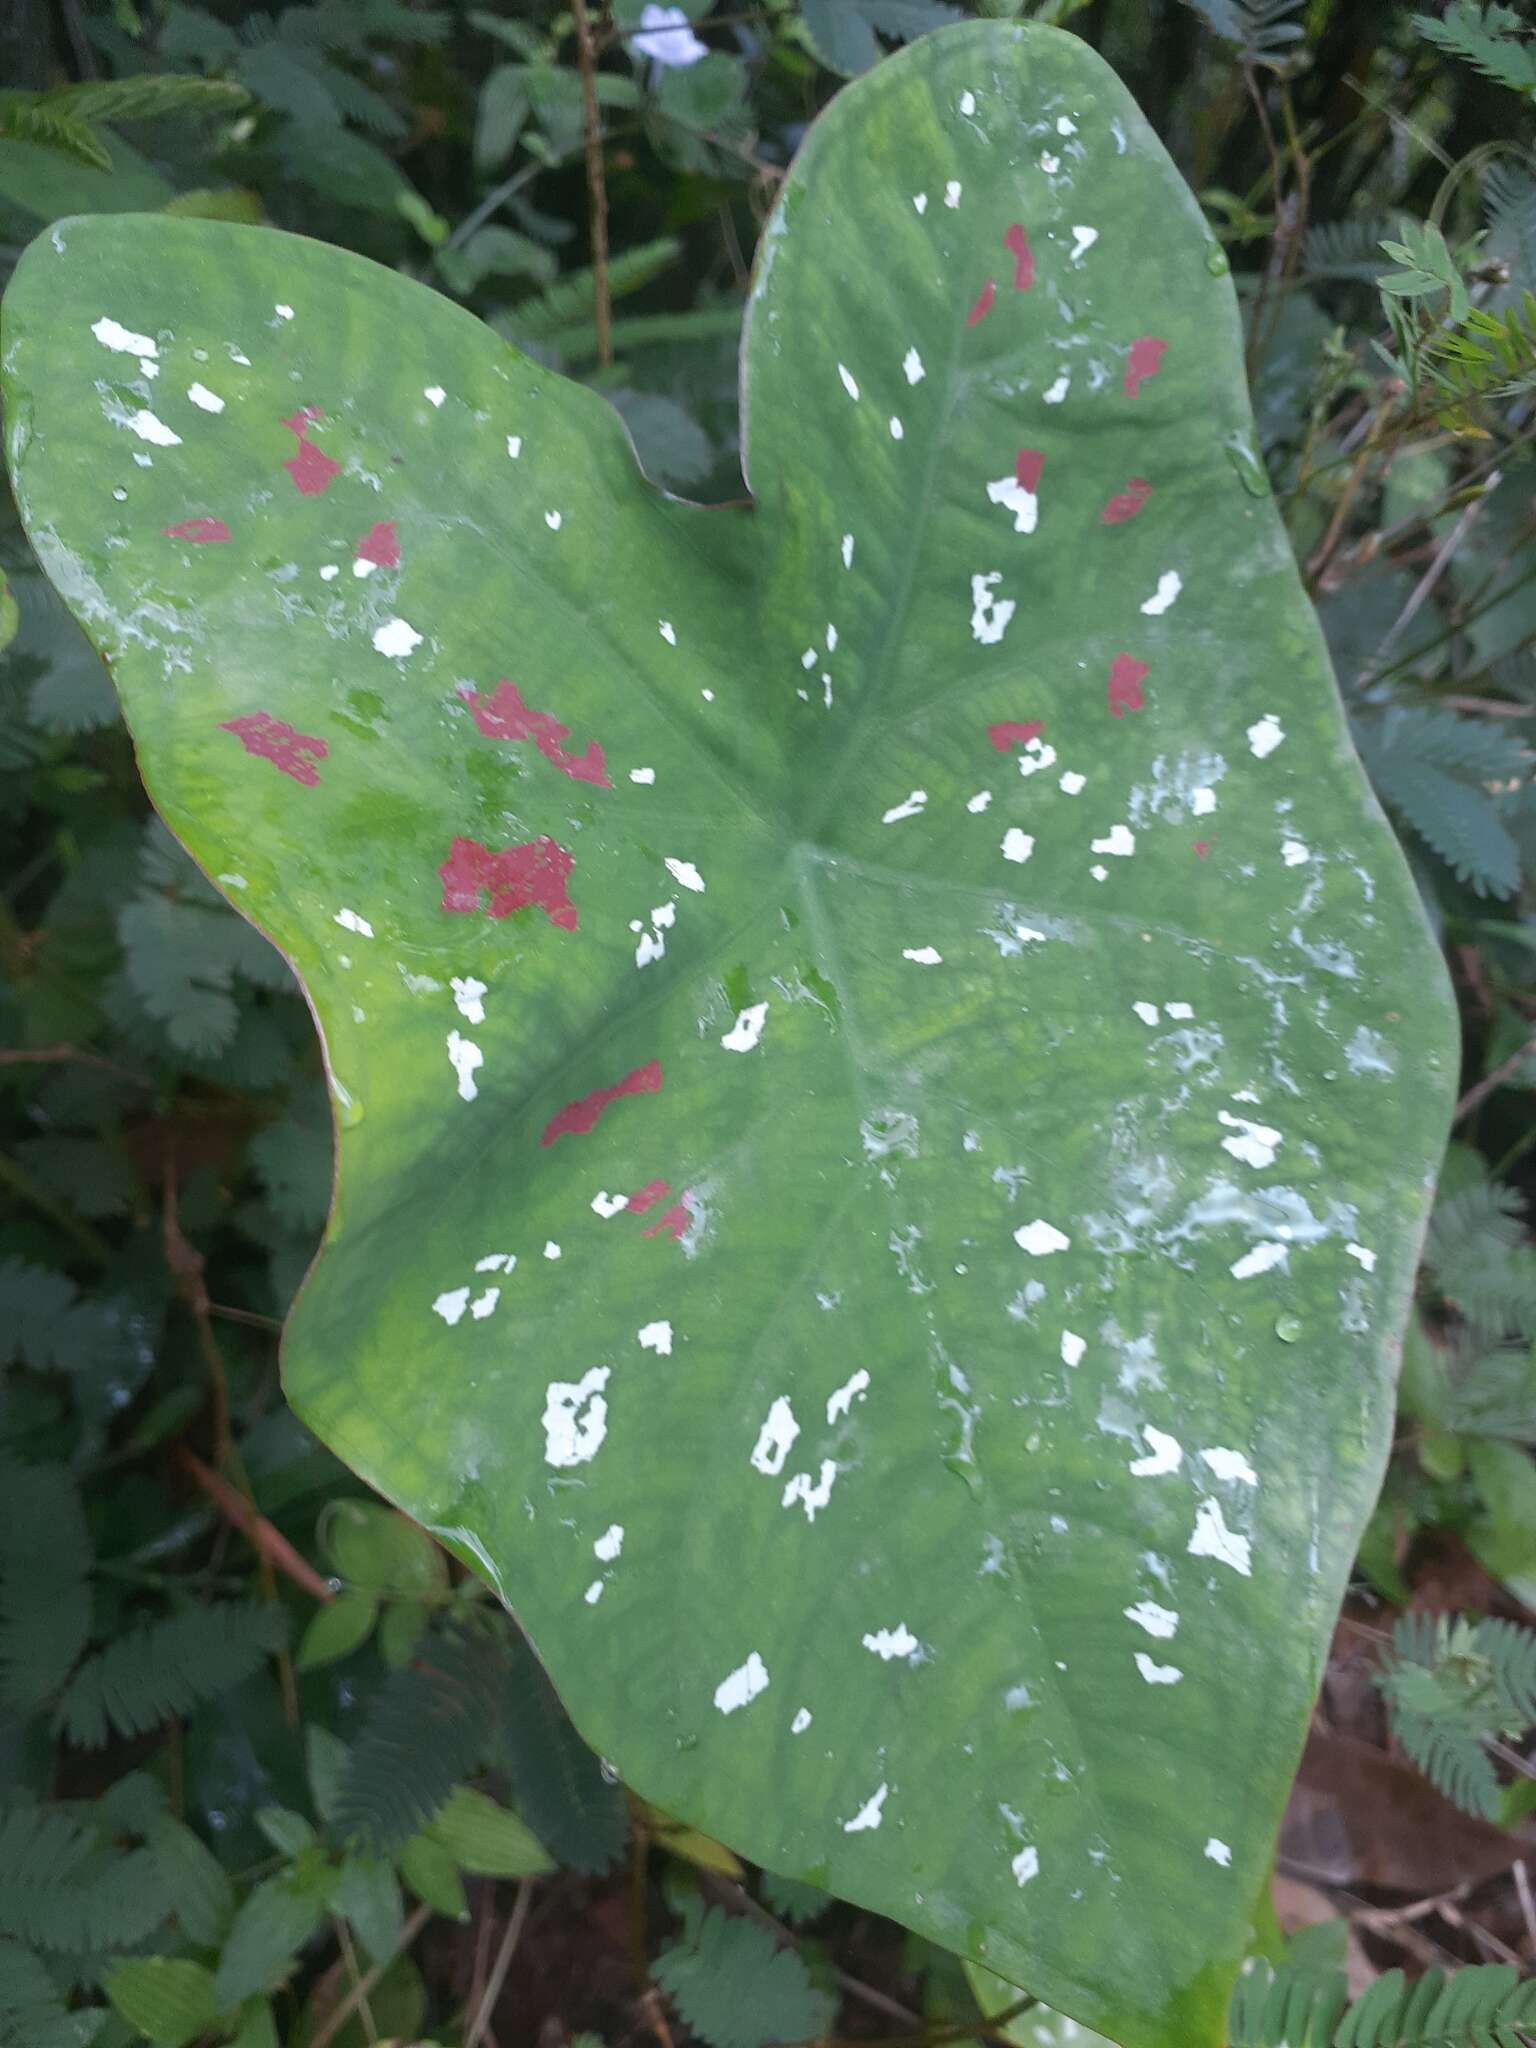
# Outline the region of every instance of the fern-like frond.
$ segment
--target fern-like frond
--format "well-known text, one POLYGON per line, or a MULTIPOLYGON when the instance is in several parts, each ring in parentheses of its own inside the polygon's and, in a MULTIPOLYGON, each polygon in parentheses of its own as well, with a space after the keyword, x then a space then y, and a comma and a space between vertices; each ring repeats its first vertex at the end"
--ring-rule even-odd
POLYGON ((604 1775, 600 1762, 574 1728, 542 1667, 522 1638, 510 1634, 503 1640, 502 1693, 499 1723, 500 1759, 510 1782, 517 1811, 564 1865, 584 1873, 600 1874, 611 1868, 623 1851, 627 1822, 623 1790, 604 1775))
POLYGON ((1447 1799, 1465 1811, 1489 1820, 1498 1817, 1501 1788, 1484 1744, 1493 1737, 1517 1737, 1536 1720, 1536 1631, 1501 1620, 1412 1613, 1399 1617, 1377 1681, 1388 1705, 1393 1733, 1410 1759, 1447 1799))
POLYGON ((503 1672, 496 1638, 487 1629, 442 1629, 419 1641, 411 1665, 390 1674, 372 1701, 338 1792, 334 1824, 339 1837, 382 1856, 397 1848, 441 1810, 454 1787, 477 1770, 495 1743, 503 1672))
POLYGON ((248 103, 249 95, 238 82, 179 73, 131 75, 116 79, 86 82, 56 88, 42 95, 36 103, 42 109, 57 112, 69 118, 90 123, 148 120, 171 116, 230 112, 248 103))
POLYGON ((1304 37, 1305 31, 1299 18, 1304 0, 1184 0, 1216 35, 1236 45, 1246 60, 1274 63, 1304 37))
POLYGON ((274 1605, 225 1602, 127 1630, 81 1665, 65 1690, 57 1716, 68 1739, 89 1749, 103 1746, 112 1732, 131 1737, 146 1732, 210 1699, 246 1677, 283 1642, 283 1611, 274 1605))
POLYGON ((93 1827, 62 1808, 39 1804, 19 1804, 0 1811, 0 1934, 46 1950, 78 1955, 124 1948, 141 1941, 165 1920, 171 1902, 154 1854, 146 1849, 117 1852, 93 1827))
MULTIPOLYGON (((596 295, 592 271, 583 268, 566 274, 547 290, 527 300, 492 323, 505 337, 520 343, 545 341, 546 337, 590 315, 596 295)), ((681 243, 666 237, 621 253, 609 267, 610 296, 620 297, 648 283, 675 262, 681 251, 681 243)))
POLYGON ((64 1465, 13 1466, 0 1462, 0 1701, 25 1712, 43 1705, 64 1682, 88 1640, 92 1613, 89 1577, 92 1551, 80 1497, 72 1475, 64 1465))
POLYGON ((1536 176, 1529 170, 1499 158, 1489 164, 1484 181, 1484 199, 1488 226, 1487 253, 1509 266, 1512 285, 1536 290, 1536 176))
POLYGON ((1476 892, 1508 899, 1519 886, 1519 851, 1501 816, 1487 782, 1524 777, 1525 765, 1519 742, 1487 722, 1414 706, 1396 706, 1384 713, 1362 716, 1355 724, 1356 743, 1379 795, 1476 892))
POLYGON ((1308 230, 1303 244, 1306 275, 1313 280, 1355 280, 1375 284, 1389 269, 1390 261, 1383 252, 1382 242, 1399 234, 1402 224, 1399 218, 1371 218, 1317 224, 1308 230))
POLYGON ((0 2048, 86 2048, 105 2024, 107 2013, 101 2008, 68 2011, 61 1992, 40 1957, 13 1941, 0 1940, 0 2048))
POLYGON ((1522 1200, 1516 1191, 1494 1181, 1481 1181, 1437 1202, 1426 1240, 1424 1261, 1435 1287, 1474 1328, 1498 1339, 1513 1331, 1522 1335, 1536 1334, 1536 1253, 1525 1241, 1522 1200))
POLYGON ((794 1949, 778 1948, 770 1932, 752 1920, 730 1917, 691 1900, 685 1910, 685 1937, 658 1956, 652 1971, 691 2028, 715 2048, 765 2048, 768 2043, 812 2041, 825 2032, 834 2011, 832 1998, 812 1985, 805 1964, 794 1949))
POLYGON ((1501 4, 1479 5, 1476 0, 1454 0, 1442 18, 1417 14, 1413 21, 1422 37, 1444 52, 1461 58, 1486 76, 1519 92, 1536 92, 1536 51, 1522 37, 1525 31, 1520 14, 1501 4))
POLYGON ((105 145, 87 123, 58 108, 47 108, 37 95, 18 91, 0 92, 0 139, 28 143, 53 151, 87 167, 102 171, 110 171, 112 159, 105 145))

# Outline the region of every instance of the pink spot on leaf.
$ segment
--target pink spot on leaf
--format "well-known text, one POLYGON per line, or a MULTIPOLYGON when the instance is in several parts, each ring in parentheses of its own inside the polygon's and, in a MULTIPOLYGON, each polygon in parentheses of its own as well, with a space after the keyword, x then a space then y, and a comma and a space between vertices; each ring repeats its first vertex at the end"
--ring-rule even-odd
POLYGON ((1032 253, 1023 225, 1013 224, 1007 230, 1003 239, 1005 247, 1014 258, 1013 288, 1017 291, 1028 291, 1034 283, 1034 263, 1032 253))
POLYGON ((1149 671, 1149 665, 1121 652, 1114 657, 1109 674, 1107 696, 1108 709, 1115 718, 1122 718, 1127 711, 1140 711, 1143 707, 1141 685, 1149 671))
POLYGON ((442 883, 441 909, 446 912, 474 913, 479 910, 481 893, 488 896, 487 912, 498 919, 526 907, 541 908, 554 926, 569 931, 577 928, 578 916, 566 893, 573 857, 550 838, 543 837, 493 853, 480 842, 455 836, 446 861, 437 870, 442 883))
POLYGON ((613 787, 606 774, 603 748, 593 740, 579 757, 566 752, 561 743, 570 737, 570 728, 547 713, 529 709, 515 685, 503 678, 488 696, 466 688, 460 691, 483 737, 516 742, 532 739, 539 753, 569 778, 604 788, 613 787))
POLYGON ((1017 453, 1015 463, 1015 477, 1021 488, 1033 494, 1037 491, 1043 469, 1045 457, 1042 451, 1021 448, 1017 453))
POLYGON ((308 440, 309 424, 322 416, 319 408, 305 406, 281 423, 295 435, 298 445, 295 455, 284 462, 283 466, 302 495, 322 495, 342 466, 308 440))
POLYGON ((223 521, 212 518, 192 518, 163 530, 164 536, 180 539, 195 545, 202 545, 228 542, 231 538, 231 530, 223 521))
POLYGON ((1015 746, 1021 746, 1040 736, 1044 730, 1043 722, 1038 720, 1025 722, 1003 722, 987 726, 987 735, 993 747, 1000 752, 1006 752, 1015 746))
POLYGON ((966 327, 975 327, 991 310, 995 300, 995 281, 989 278, 985 283, 966 316, 966 327))
MULTIPOLYGON (((564 1135, 583 1135, 592 1130, 605 1110, 617 1099, 637 1094, 659 1092, 662 1086, 662 1073, 659 1061, 653 1059, 632 1071, 615 1084, 599 1089, 565 1105, 547 1124, 541 1136, 541 1146, 550 1146, 564 1135)), ((635 1198, 631 1197, 627 1207, 635 1208, 635 1198)))
POLYGON ((1142 383, 1158 373, 1167 345, 1166 341, 1153 336, 1141 336, 1131 342, 1125 366, 1123 384, 1125 396, 1135 399, 1139 394, 1142 383))
POLYGON ((320 779, 313 763, 327 757, 328 747, 323 739, 297 732, 290 724, 262 711, 221 723, 219 729, 235 733, 247 753, 270 761, 283 773, 307 787, 315 787, 320 779))
POLYGON ((398 567, 401 558, 395 522, 376 522, 357 545, 354 558, 387 568, 398 567))
POLYGON ((669 1193, 669 1184, 663 1180, 653 1180, 629 1197, 626 1206, 629 1212, 643 1214, 669 1193))
POLYGON ((1193 843, 1193 849, 1197 857, 1204 859, 1209 851, 1209 842, 1199 841, 1193 843))
POLYGON ((1136 517, 1151 494, 1152 487, 1145 478, 1130 478, 1123 489, 1111 496, 1102 509, 1101 523, 1110 524, 1124 523, 1136 517))

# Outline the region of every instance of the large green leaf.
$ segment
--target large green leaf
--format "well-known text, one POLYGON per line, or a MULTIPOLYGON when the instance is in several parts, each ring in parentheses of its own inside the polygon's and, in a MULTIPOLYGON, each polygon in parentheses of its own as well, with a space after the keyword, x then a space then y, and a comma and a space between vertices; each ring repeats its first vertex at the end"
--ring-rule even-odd
POLYGON ((1061 32, 987 24, 940 32, 846 91, 806 140, 762 248, 743 358, 751 510, 702 511, 649 488, 604 403, 502 347, 464 311, 332 247, 214 223, 78 220, 35 244, 9 293, 5 345, 13 471, 36 548, 115 669, 155 802, 212 876, 294 960, 320 1019, 337 1108, 340 1180, 324 1252, 290 1322, 285 1371, 294 1406, 360 1473, 480 1566, 518 1611, 586 1737, 650 1801, 761 1862, 891 1914, 1136 2048, 1216 2042, 1349 1560, 1381 1475, 1397 1346, 1451 1083, 1449 995, 1402 863, 1349 751, 1325 657, 1256 459, 1226 265, 1160 147, 1106 67, 1061 32))

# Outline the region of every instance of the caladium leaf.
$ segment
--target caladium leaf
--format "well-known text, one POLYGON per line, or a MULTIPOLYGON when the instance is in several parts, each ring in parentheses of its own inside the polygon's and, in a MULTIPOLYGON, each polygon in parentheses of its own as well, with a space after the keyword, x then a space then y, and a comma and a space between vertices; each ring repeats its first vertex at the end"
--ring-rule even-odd
POLYGON ((1104 64, 1062 32, 991 24, 940 32, 847 90, 808 136, 762 246, 743 356, 749 508, 697 509, 649 487, 605 403, 507 350, 465 312, 349 254, 268 231, 163 219, 66 222, 28 252, 6 301, 10 460, 35 547, 114 669, 154 801, 224 892, 290 955, 317 1011, 337 1107, 339 1180, 323 1252, 290 1320, 284 1367, 294 1407, 355 1469, 478 1566, 517 1610, 585 1735, 649 1801, 766 1865, 888 1913, 1135 2048, 1216 2043, 1342 1586, 1384 1463, 1394 1364, 1451 1083, 1449 993, 1402 862, 1349 750, 1325 656, 1256 457, 1226 264, 1161 148, 1104 64))

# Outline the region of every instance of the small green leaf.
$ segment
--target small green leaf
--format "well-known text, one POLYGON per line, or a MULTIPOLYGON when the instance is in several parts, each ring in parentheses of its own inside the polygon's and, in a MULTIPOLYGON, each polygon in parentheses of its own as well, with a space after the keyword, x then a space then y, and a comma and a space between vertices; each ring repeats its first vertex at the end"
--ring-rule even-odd
POLYGON ((399 1670, 409 1663, 426 1625, 428 1610, 420 1600, 402 1599, 384 1604, 377 1640, 377 1648, 382 1661, 389 1670, 399 1670))
POLYGON ((424 1832, 446 1850, 460 1870, 472 1874, 507 1878, 533 1876, 556 1867, 545 1849, 519 1816, 474 1788, 460 1785, 424 1832))
POLYGON ((374 1593, 349 1587, 318 1608, 305 1628, 295 1658, 296 1669, 303 1670, 315 1668, 347 1656, 366 1640, 373 1628, 378 1614, 378 1600, 374 1593))
POLYGON ((103 1988, 113 2008, 123 2020, 159 2048, 186 2048, 186 2044, 214 2027, 219 2010, 212 1973, 194 1961, 160 1956, 125 1959, 113 1965, 103 1980, 103 1988))
POLYGON ((328 1824, 335 1818, 349 1761, 349 1751, 345 1742, 331 1731, 311 1721, 305 1731, 308 1778, 315 1809, 323 1822, 328 1824))
POLYGON ((348 1919, 373 1963, 382 1963, 393 1955, 399 1943, 403 1914, 399 1885, 389 1861, 353 1852, 344 1859, 330 1898, 333 1910, 348 1919))
POLYGON ((440 1548, 418 1526, 396 1511, 374 1502, 345 1499, 330 1503, 322 1527, 321 1542, 338 1575, 353 1586, 383 1593, 431 1595, 447 1588, 446 1562, 440 1548))
POLYGON ((280 1854, 294 1859, 314 1845, 317 1839, 314 1827, 303 1815, 278 1805, 268 1805, 257 1809, 253 1817, 264 1836, 280 1854))
POLYGON ((209 1848, 192 1829, 166 1814, 151 1820, 145 1839, 167 1888, 171 1907, 188 1942, 202 1948, 213 1948, 221 1941, 235 1910, 234 1887, 227 1873, 209 1848))
POLYGON ((468 1919, 468 1907, 453 1855, 438 1841, 425 1833, 410 1837, 401 1847, 396 1858, 401 1878, 417 1896, 436 1911, 458 1920, 468 1919))
POLYGON ((296 1966, 298 1954, 324 1921, 324 1907, 313 1891, 285 1875, 268 1879, 256 1887, 239 1907, 221 1950, 215 1981, 215 2001, 220 2012, 237 2006, 252 1994, 270 1989, 296 1966))

